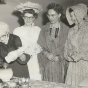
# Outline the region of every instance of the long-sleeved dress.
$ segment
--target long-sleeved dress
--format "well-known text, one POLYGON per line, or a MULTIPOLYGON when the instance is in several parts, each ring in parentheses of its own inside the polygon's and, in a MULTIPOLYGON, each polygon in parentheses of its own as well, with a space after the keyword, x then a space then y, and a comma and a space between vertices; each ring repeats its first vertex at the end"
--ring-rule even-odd
POLYGON ((19 36, 22 42, 22 46, 29 46, 25 51, 25 53, 31 55, 31 58, 29 62, 28 61, 28 66, 30 77, 30 79, 39 80, 41 80, 41 77, 39 65, 37 57, 37 54, 41 51, 41 47, 37 44, 37 42, 39 35, 41 29, 37 26, 33 26, 35 25, 31 26, 24 26, 18 27, 12 32, 16 35, 19 36))
MULTIPOLYGON (((73 11, 75 15, 76 21, 77 19, 78 24, 75 22, 76 23, 75 26, 70 29, 68 35, 65 46, 64 56, 67 61, 69 61, 69 64, 67 74, 65 83, 70 85, 74 85, 78 86, 82 80, 84 80, 88 75, 88 26, 87 7, 85 4, 77 4, 79 5, 71 6, 70 7, 73 11)), ((69 23, 69 24, 73 24, 74 22, 73 20, 72 22, 72 17, 69 11, 69 6, 66 11, 66 16, 69 23)))
POLYGON ((65 47, 65 51, 64 55, 67 60, 69 61, 69 65, 67 73, 66 82, 65 82, 66 84, 75 85, 79 85, 82 80, 88 76, 88 47, 87 49, 88 45, 88 31, 87 26, 88 24, 85 22, 84 22, 81 27, 80 26, 78 33, 75 29, 74 31, 74 28, 70 29, 66 43, 65 47), (76 61, 78 62, 75 62, 76 61))
MULTIPOLYGON (((11 34, 10 33, 9 39, 7 44, 5 44, 1 42, 0 43, 0 59, 4 61, 2 62, 6 62, 5 59, 5 58, 8 54, 10 52, 16 50, 20 47, 22 46, 20 38, 18 36, 11 34)), ((25 77, 25 78, 29 77, 28 67, 27 66, 27 62, 29 61, 30 57, 29 55, 25 54, 26 56, 26 61, 21 61, 18 57, 17 60, 13 61, 14 62, 9 63, 8 68, 12 68, 13 72, 13 76, 18 77, 25 77)), ((7 74, 8 74, 8 73, 7 72, 7 74)))
POLYGON ((58 34, 59 34, 53 41, 51 36, 50 34, 51 30, 50 32, 50 23, 48 23, 45 25, 43 30, 41 31, 39 40, 38 42, 44 49, 45 50, 51 53, 56 56, 60 55, 61 56, 58 61, 52 61, 47 58, 43 53, 42 51, 38 56, 40 65, 40 67, 42 76, 42 80, 47 81, 55 82, 64 83, 65 79, 66 72, 68 64, 65 60, 63 56, 63 53, 65 41, 68 33, 69 28, 64 24, 65 23, 60 22, 60 28, 58 34))

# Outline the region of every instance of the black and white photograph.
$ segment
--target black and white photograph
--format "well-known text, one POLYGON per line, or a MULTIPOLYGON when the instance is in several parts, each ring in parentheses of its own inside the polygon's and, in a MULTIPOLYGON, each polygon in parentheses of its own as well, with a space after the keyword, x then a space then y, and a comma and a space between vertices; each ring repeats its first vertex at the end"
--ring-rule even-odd
POLYGON ((88 88, 88 0, 0 0, 0 88, 88 88))

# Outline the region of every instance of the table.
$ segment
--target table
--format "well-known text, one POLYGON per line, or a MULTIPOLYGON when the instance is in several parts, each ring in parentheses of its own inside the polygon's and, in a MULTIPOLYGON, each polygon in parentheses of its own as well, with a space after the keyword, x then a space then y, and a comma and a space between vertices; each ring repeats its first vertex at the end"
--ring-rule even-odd
MULTIPOLYGON (((29 82, 30 88, 88 88, 88 87, 76 86, 72 86, 61 83, 57 83, 44 81, 31 80, 29 80, 29 82)), ((2 88, 1 85, 0 88, 2 88)))
POLYGON ((41 81, 29 80, 29 82, 31 86, 31 88, 88 88, 88 87, 84 87, 76 86, 72 86, 60 83, 56 83, 52 82, 41 81))

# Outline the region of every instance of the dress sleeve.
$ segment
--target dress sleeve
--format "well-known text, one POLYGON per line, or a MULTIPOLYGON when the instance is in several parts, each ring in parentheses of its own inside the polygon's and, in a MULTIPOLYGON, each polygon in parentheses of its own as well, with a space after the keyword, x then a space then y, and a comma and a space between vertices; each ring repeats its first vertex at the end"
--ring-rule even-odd
POLYGON ((22 46, 22 44, 20 38, 17 36, 15 35, 14 34, 15 38, 14 41, 15 39, 14 43, 15 45, 15 49, 17 49, 22 46))
POLYGON ((3 65, 3 63, 4 63, 2 58, 0 56, 0 69, 3 65))
POLYGON ((18 36, 20 32, 20 27, 14 29, 13 34, 18 36))
POLYGON ((72 52, 70 39, 71 29, 70 30, 68 34, 68 36, 66 40, 64 51, 64 56, 67 61, 73 61, 72 54, 73 56, 72 52))
POLYGON ((41 55, 47 56, 43 53, 45 52, 49 53, 49 52, 46 41, 46 35, 45 34, 46 30, 46 26, 47 25, 43 26, 42 30, 40 32, 38 40, 38 43, 42 48, 43 49, 41 53, 43 54, 41 55))
MULTIPOLYGON (((37 42, 39 38, 40 32, 41 31, 41 28, 37 26, 37 25, 35 30, 36 30, 36 35, 34 35, 34 39, 35 41, 34 42, 37 42)), ((33 42, 33 41, 32 42, 33 42)))
MULTIPOLYGON (((88 61, 88 29, 87 29, 88 26, 87 27, 82 27, 83 28, 78 40, 77 41, 78 42, 78 51, 75 52, 72 52, 72 49, 71 49, 71 44, 69 39, 70 37, 68 37, 67 41, 65 46, 65 54, 64 55, 65 55, 65 58, 67 58, 69 60, 73 59, 74 61, 87 60, 88 61), (69 56, 71 57, 69 58, 69 56), (72 54, 73 53, 73 54, 72 54)), ((88 25, 88 24, 87 24, 88 25)), ((80 29, 81 30, 81 29, 80 29)))
POLYGON ((41 72, 45 72, 42 70, 45 69, 46 65, 48 62, 47 56, 43 54, 45 50, 49 49, 47 47, 45 33, 45 26, 43 26, 40 32, 38 40, 38 44, 42 47, 43 51, 42 51, 38 54, 38 58, 40 69, 41 72))
POLYGON ((48 47, 47 49, 46 38, 45 34, 46 26, 47 25, 43 26, 40 32, 38 40, 38 43, 42 48, 43 49, 38 55, 39 64, 42 70, 43 67, 44 69, 48 61, 47 56, 43 53, 46 52, 47 52, 48 47))
MULTIPOLYGON (((18 49, 20 47, 22 47, 22 44, 20 39, 17 35, 15 41, 15 48, 18 49)), ((25 54, 26 58, 26 60, 25 61, 21 61, 19 58, 17 60, 19 64, 27 64, 28 60, 29 62, 30 56, 31 55, 25 54)))
POLYGON ((5 58, 6 54, 7 56, 7 50, 5 46, 3 46, 5 45, 0 43, 0 69, 5 61, 6 63, 5 58))
MULTIPOLYGON (((87 60, 88 62, 88 29, 87 28, 88 26, 83 28, 86 28, 81 30, 83 30, 82 34, 79 39, 78 41, 79 43, 79 52, 74 55, 75 61, 80 60, 87 60)), ((87 25, 88 25, 88 24, 87 23, 87 25)))
POLYGON ((26 54, 23 54, 26 56, 26 60, 24 61, 19 60, 21 59, 17 59, 18 63, 22 65, 28 64, 27 63, 30 59, 30 55, 26 54))

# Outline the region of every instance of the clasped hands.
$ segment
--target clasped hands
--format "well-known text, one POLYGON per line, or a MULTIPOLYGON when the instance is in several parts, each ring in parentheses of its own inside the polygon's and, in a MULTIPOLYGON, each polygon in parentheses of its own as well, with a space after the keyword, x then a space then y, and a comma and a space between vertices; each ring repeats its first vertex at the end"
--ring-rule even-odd
POLYGON ((44 51, 44 55, 46 55, 48 59, 55 62, 56 61, 58 61, 60 56, 56 56, 51 53, 50 53, 46 51, 44 51))

